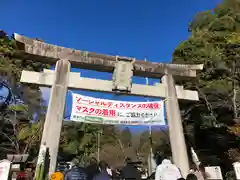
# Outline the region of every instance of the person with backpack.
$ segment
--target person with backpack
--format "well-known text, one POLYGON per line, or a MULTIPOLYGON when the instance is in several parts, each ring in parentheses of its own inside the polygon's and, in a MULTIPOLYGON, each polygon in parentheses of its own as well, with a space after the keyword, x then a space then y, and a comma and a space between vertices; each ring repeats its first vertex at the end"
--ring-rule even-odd
POLYGON ((92 179, 95 180, 111 180, 112 179, 110 175, 108 174, 107 169, 107 163, 103 162, 105 161, 100 161, 99 166, 99 168, 100 172, 92 179))
POLYGON ((182 176, 179 169, 178 168, 175 164, 172 164, 170 156, 165 156, 165 157, 162 162, 162 163, 157 166, 155 174, 155 180, 176 180, 180 178, 182 178, 182 176))
POLYGON ((72 164, 72 168, 66 172, 64 176, 64 180, 87 180, 87 175, 85 173, 83 168, 79 167, 78 168, 79 161, 77 159, 73 159, 72 164))

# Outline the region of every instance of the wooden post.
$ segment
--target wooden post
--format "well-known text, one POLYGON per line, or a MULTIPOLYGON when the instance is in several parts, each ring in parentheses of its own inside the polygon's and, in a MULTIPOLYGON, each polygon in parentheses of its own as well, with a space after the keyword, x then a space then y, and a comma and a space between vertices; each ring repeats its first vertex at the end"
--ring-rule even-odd
POLYGON ((60 134, 61 131, 64 112, 66 96, 67 91, 68 79, 70 72, 70 64, 68 60, 64 59, 57 61, 55 71, 55 77, 53 85, 52 85, 50 98, 47 111, 44 127, 41 143, 41 145, 46 145, 46 146, 49 150, 50 157, 49 170, 49 176, 53 173, 55 172, 56 165, 58 153, 60 134))
POLYGON ((173 159, 174 162, 178 167, 180 169, 183 176, 185 179, 189 171, 189 164, 186 146, 185 139, 183 132, 183 129, 181 117, 178 101, 176 93, 175 83, 172 75, 167 73, 166 74, 162 79, 162 82, 166 85, 167 91, 165 104, 166 106, 167 117, 169 130, 170 141, 173 159))

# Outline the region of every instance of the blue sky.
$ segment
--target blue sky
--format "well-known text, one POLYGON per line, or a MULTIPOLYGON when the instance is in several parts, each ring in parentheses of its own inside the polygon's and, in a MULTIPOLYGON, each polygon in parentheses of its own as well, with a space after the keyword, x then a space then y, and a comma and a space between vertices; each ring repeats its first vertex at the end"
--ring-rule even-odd
MULTIPOLYGON (((197 0, 151 0, 147 1, 141 0, 77 0, 60 1, 54 0, 23 0, 19 1, 7 0, 1 0, 1 14, 0 28, 11 34, 14 32, 34 38, 39 38, 50 43, 72 48, 105 54, 129 56, 139 59, 147 58, 147 60, 157 62, 170 62, 172 53, 177 45, 188 37, 187 27, 195 14, 201 11, 213 9, 221 0, 197 0)), ((141 101, 146 101, 151 99, 142 98, 122 97, 99 93, 89 93, 80 91, 83 95, 120 100, 141 101)), ((73 69, 73 71, 81 71, 82 76, 86 77, 106 79, 112 79, 110 74, 73 69)), ((144 78, 134 78, 133 82, 143 84, 146 82, 144 78)), ((46 100, 50 91, 43 89, 46 100)), ((150 79, 150 84, 159 81, 150 79)), ((144 129, 141 127, 135 127, 134 130, 144 129)))

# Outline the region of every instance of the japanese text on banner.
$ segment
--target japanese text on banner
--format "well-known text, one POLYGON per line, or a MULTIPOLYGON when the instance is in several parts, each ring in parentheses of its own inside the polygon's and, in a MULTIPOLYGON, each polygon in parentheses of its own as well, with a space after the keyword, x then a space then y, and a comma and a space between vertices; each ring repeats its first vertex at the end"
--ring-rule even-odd
POLYGON ((72 107, 71 120, 75 121, 79 121, 88 123, 111 124, 120 124, 141 125, 145 125, 149 124, 156 125, 165 125, 164 114, 163 101, 147 102, 138 102, 116 101, 103 99, 95 98, 72 93, 72 99, 73 97, 72 107))

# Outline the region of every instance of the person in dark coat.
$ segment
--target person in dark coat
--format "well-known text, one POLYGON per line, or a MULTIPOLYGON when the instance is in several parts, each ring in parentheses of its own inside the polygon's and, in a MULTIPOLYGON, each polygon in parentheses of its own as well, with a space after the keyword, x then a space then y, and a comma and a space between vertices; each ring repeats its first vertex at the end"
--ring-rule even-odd
POLYGON ((90 165, 85 168, 85 171, 87 175, 87 180, 93 180, 93 176, 94 177, 100 172, 97 162, 98 161, 94 158, 93 157, 90 161, 90 165))
POLYGON ((108 174, 107 169, 107 164, 103 161, 102 160, 99 164, 99 166, 100 172, 92 179, 95 180, 111 180, 111 176, 108 174))
POLYGON ((126 161, 126 166, 122 168, 124 169, 121 170, 121 177, 126 180, 141 180, 141 172, 132 164, 132 160, 129 158, 127 158, 126 161))
POLYGON ((197 176, 194 174, 188 174, 186 178, 186 180, 198 180, 197 176))
POLYGON ((83 168, 79 167, 78 166, 79 163, 77 159, 74 159, 72 162, 72 168, 66 172, 64 176, 64 180, 87 180, 87 175, 85 173, 83 168))

